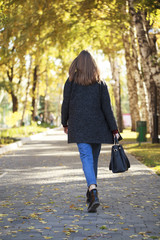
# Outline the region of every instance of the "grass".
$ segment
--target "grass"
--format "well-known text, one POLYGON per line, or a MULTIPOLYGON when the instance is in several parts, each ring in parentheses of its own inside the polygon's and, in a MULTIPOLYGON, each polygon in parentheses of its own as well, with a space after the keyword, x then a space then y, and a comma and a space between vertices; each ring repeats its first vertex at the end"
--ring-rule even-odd
POLYGON ((6 145, 7 144, 12 143, 21 139, 22 138, 27 137, 31 135, 46 131, 46 127, 40 126, 38 126, 35 124, 30 126, 16 127, 12 128, 3 130, 0 131, 0 146, 6 145))
POLYGON ((160 144, 142 143, 140 145, 136 143, 132 144, 125 144, 124 147, 127 151, 128 152, 135 156, 136 158, 149 167, 154 169, 156 172, 156 173, 160 175, 160 144))
POLYGON ((136 140, 137 136, 137 133, 129 131, 130 130, 124 130, 123 134, 122 132, 122 137, 125 139, 121 141, 124 147, 127 151, 128 152, 136 157, 136 158, 147 166, 151 168, 159 175, 160 175, 160 144, 152 144, 150 141, 150 137, 147 133, 147 142, 139 144, 136 140))

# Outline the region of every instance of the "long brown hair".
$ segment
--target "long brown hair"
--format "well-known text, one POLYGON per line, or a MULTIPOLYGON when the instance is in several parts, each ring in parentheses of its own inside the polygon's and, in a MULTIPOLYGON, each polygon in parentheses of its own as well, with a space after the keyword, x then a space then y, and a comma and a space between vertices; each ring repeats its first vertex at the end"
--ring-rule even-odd
POLYGON ((85 50, 83 50, 73 61, 70 66, 69 71, 69 80, 72 81, 76 82, 77 84, 84 85, 89 85, 96 82, 100 82, 100 75, 99 70, 95 61, 89 52, 85 50))

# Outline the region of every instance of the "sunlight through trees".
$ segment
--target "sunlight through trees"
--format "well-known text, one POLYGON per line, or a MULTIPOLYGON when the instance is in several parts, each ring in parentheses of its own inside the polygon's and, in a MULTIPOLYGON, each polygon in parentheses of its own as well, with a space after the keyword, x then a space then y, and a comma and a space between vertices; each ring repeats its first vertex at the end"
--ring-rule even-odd
POLYGON ((60 113, 62 98, 63 85, 68 75, 68 69, 71 62, 81 50, 88 49, 92 52, 98 54, 102 53, 110 64, 112 79, 105 79, 112 88, 113 92, 115 107, 115 111, 119 129, 123 131, 123 123, 122 119, 123 109, 127 107, 126 100, 129 104, 132 123, 132 130, 136 130, 136 121, 146 121, 148 130, 151 134, 153 142, 158 142, 158 125, 160 135, 160 110, 159 106, 160 98, 160 53, 158 50, 160 43, 160 5, 159 1, 153 0, 149 1, 145 0, 138 1, 132 0, 77 0, 73 1, 69 0, 40 0, 36 1, 26 0, 0 0, 0 65, 1 69, 0 74, 0 107, 1 123, 4 123, 6 115, 11 114, 9 110, 20 113, 19 121, 21 125, 26 124, 26 121, 35 120, 37 116, 42 113, 45 122, 50 121, 50 114, 54 114, 54 120, 56 124, 60 123, 60 113), (126 73, 124 77, 122 70, 126 68, 126 73), (124 103, 122 99, 126 99, 124 103))

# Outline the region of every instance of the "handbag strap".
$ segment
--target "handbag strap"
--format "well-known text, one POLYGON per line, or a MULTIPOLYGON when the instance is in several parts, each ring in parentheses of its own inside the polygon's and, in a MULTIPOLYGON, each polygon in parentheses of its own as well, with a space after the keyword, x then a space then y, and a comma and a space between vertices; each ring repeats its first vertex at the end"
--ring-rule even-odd
POLYGON ((115 145, 119 145, 119 142, 116 136, 114 136, 114 143, 115 145))

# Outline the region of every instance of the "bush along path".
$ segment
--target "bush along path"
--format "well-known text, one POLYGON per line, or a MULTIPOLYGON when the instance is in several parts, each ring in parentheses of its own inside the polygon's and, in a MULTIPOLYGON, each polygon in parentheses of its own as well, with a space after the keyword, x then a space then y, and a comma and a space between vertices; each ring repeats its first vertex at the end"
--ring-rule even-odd
POLYGON ((1 169, 0 182, 0 240, 27 240, 31 239, 37 240, 50 239, 65 240, 69 239, 82 240, 104 239, 123 240, 134 239, 138 240, 145 239, 160 239, 160 207, 159 203, 160 197, 160 177, 153 172, 130 155, 131 167, 129 171, 124 173, 114 174, 108 170, 111 146, 104 145, 100 157, 99 163, 98 182, 99 196, 101 204, 96 213, 88 213, 86 205, 86 183, 83 174, 78 151, 76 145, 68 145, 64 133, 59 130, 54 130, 52 133, 24 145, 18 150, 7 154, 0 158, 1 169))

